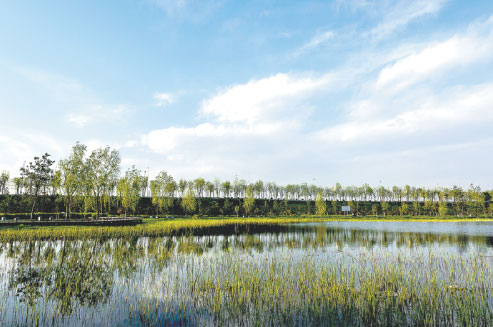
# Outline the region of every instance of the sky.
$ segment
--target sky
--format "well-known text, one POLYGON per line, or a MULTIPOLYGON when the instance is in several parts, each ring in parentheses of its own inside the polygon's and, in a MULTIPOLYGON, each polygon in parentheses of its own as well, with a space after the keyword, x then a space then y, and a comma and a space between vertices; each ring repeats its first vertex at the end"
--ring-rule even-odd
POLYGON ((493 1, 426 0, 404 1, 371 1, 367 0, 301 1, 279 0, 251 1, 215 0, 9 1, 0 3, 0 170, 9 170, 12 177, 18 174, 23 163, 47 152, 57 161, 68 156, 73 145, 78 141, 88 146, 89 151, 106 146, 120 150, 123 170, 133 165, 153 176, 164 169, 177 179, 212 178, 274 181, 280 184, 308 182, 320 185, 360 185, 467 186, 472 183, 487 190, 493 187, 493 1))

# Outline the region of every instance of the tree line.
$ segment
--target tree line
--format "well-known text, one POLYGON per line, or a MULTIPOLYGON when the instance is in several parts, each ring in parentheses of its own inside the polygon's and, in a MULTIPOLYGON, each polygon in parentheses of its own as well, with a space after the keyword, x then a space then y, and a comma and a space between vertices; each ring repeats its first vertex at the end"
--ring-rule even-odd
POLYGON ((181 179, 177 181, 166 171, 160 172, 150 181, 148 173, 133 166, 122 173, 121 168, 121 158, 118 151, 109 147, 99 148, 89 153, 85 145, 76 143, 68 157, 58 161, 57 165, 47 152, 20 168, 19 175, 11 178, 9 172, 3 171, 0 175, 0 195, 12 194, 17 195, 29 209, 31 219, 39 204, 40 198, 47 196, 53 198, 57 206, 63 206, 63 211, 66 217, 71 217, 74 207, 78 212, 93 213, 97 218, 102 214, 145 214, 149 209, 143 210, 142 199, 148 198, 156 215, 169 213, 200 214, 207 212, 200 206, 204 203, 211 205, 234 205, 230 208, 214 211, 245 215, 270 213, 291 214, 341 214, 340 205, 349 205, 353 215, 431 215, 438 216, 455 215, 459 217, 470 216, 490 216, 493 211, 493 191, 482 191, 480 187, 471 185, 466 190, 459 186, 430 188, 405 185, 404 187, 395 186, 388 188, 383 186, 373 187, 368 184, 360 186, 342 186, 339 182, 332 186, 323 187, 309 183, 279 185, 274 182, 265 182, 261 180, 251 183, 236 177, 233 181, 216 179, 209 181, 201 177, 191 180, 181 179), (288 203, 306 203, 305 209, 301 209, 299 204, 294 207, 288 203), (216 199, 215 204, 209 201, 204 199, 216 199), (278 209, 284 205, 285 210, 278 209))

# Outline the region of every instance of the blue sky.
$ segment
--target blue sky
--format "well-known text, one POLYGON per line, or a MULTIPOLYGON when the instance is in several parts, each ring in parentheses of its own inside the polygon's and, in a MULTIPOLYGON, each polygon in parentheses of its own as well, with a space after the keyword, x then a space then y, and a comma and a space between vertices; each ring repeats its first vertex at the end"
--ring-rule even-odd
POLYGON ((342 0, 324 1, 138 0, 88 1, 3 1, 0 7, 0 170, 8 170, 15 176, 23 162, 47 151, 57 159, 66 157, 75 141, 80 141, 92 148, 109 145, 120 150, 124 167, 134 165, 143 170, 150 168, 151 176, 164 168, 176 178, 217 177, 230 180, 236 175, 252 182, 259 178, 283 183, 351 184, 444 186, 477 184, 485 188, 493 188, 493 1, 390 1, 342 0))

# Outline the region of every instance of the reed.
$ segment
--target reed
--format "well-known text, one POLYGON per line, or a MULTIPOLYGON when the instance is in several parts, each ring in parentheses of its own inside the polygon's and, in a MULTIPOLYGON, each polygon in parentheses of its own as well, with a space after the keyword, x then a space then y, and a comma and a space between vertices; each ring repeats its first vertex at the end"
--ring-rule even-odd
MULTIPOLYGON (((124 237, 115 237, 44 240, 33 239, 0 242, 0 310, 0 325, 51 325, 55 326, 94 325, 261 326, 491 326, 493 322, 493 264, 490 248, 483 244, 451 252, 447 239, 445 248, 417 244, 416 235, 396 237, 392 241, 396 248, 389 248, 387 236, 337 233, 320 226, 300 232, 290 230, 282 233, 212 235, 196 235, 193 228, 184 228, 185 233, 144 237, 137 233, 124 237), (347 246, 352 237, 360 238, 358 246, 347 246)), ((155 222, 147 226, 157 228, 165 222, 155 222)), ((200 226, 211 221, 193 221, 200 226)))

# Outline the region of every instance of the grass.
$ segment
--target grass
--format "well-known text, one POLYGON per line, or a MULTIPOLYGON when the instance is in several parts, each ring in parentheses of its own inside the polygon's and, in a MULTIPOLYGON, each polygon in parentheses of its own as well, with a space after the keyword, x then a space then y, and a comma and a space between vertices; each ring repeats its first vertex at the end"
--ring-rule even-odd
POLYGON ((341 249, 350 252, 336 251, 329 234, 318 231, 311 233, 272 235, 266 237, 243 235, 226 237, 185 235, 177 237, 159 237, 134 239, 18 242, 3 245, 1 253, 11 262, 0 269, 0 273, 9 277, 9 291, 0 287, 2 299, 10 298, 5 292, 10 292, 11 302, 0 300, 0 324, 17 325, 122 325, 146 326, 153 325, 308 326, 491 326, 493 322, 493 275, 491 258, 473 251, 465 254, 440 250, 421 251, 404 247, 395 252, 374 248, 341 249))
MULTIPOLYGON (((248 229, 249 226, 279 226, 292 223, 334 221, 381 221, 381 218, 364 217, 360 218, 337 216, 328 216, 324 217, 310 216, 303 217, 251 218, 207 218, 195 219, 189 218, 157 219, 143 218, 143 224, 135 226, 115 227, 64 226, 26 226, 22 225, 14 227, 10 227, 0 226, 0 242, 39 240, 53 240, 100 239, 134 237, 139 237, 144 236, 148 237, 167 236, 174 235, 180 233, 190 233, 199 229, 216 228, 225 228, 240 227, 248 229)), ((410 217, 406 218, 398 216, 387 217, 384 221, 429 222, 451 222, 474 221, 491 221, 491 219, 421 218, 410 217)))

